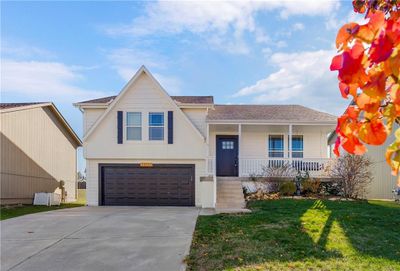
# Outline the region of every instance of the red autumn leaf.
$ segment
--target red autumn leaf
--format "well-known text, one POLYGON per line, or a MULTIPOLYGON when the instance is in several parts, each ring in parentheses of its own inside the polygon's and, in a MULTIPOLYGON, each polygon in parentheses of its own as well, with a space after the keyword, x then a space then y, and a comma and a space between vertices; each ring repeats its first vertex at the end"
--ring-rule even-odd
POLYGON ((340 137, 338 136, 335 142, 334 151, 333 151, 336 156, 340 156, 340 152, 339 149, 341 144, 340 137))
POLYGON ((377 11, 373 12, 369 12, 367 16, 365 17, 369 18, 368 26, 373 33, 375 34, 384 26, 385 22, 385 14, 381 11, 377 11))
POLYGON ((364 144, 355 136, 352 135, 352 136, 347 137, 342 140, 341 141, 343 149, 344 149, 349 153, 360 155, 364 154, 366 152, 366 148, 364 144))
POLYGON ((378 99, 372 98, 364 93, 361 93, 355 100, 357 105, 360 109, 365 111, 368 112, 377 112, 380 106, 380 100, 378 99))
MULTIPOLYGON (((338 137, 335 144, 335 154, 339 155, 340 146, 349 153, 356 154, 363 154, 367 150, 364 144, 381 145, 386 141, 395 124, 400 118, 400 2, 380 0, 373 1, 361 0, 353 0, 354 11, 360 13, 366 13, 367 22, 361 26, 355 23, 349 23, 341 27, 336 38, 336 45, 339 50, 338 55, 333 58, 330 69, 338 71, 339 89, 343 99, 352 94, 354 101, 342 116, 338 118, 336 130, 338 137)), ((396 132, 396 139, 387 149, 386 158, 394 174, 400 173, 400 127, 396 132)))
POLYGON ((398 44, 400 41, 400 12, 396 12, 398 13, 393 13, 392 18, 387 21, 386 32, 386 33, 391 40, 394 44, 398 44))
POLYGON ((352 22, 347 24, 346 24, 343 26, 341 28, 338 32, 336 39, 336 46, 337 48, 346 47, 346 44, 352 40, 354 34, 355 34, 358 32, 359 26, 357 23, 352 22))
POLYGON ((355 106, 349 106, 346 111, 347 116, 352 119, 357 120, 358 117, 360 112, 359 108, 355 106))
POLYGON ((372 98, 378 99, 382 99, 386 97, 387 92, 386 91, 386 77, 384 72, 378 72, 378 73, 370 75, 370 80, 362 89, 365 94, 372 98))
POLYGON ((359 28, 358 33, 357 31, 356 37, 359 38, 365 42, 371 42, 373 39, 375 34, 374 33, 368 26, 369 25, 361 25, 359 28))
POLYGON ((357 91, 358 85, 356 84, 349 84, 349 85, 342 82, 339 83, 339 88, 341 92, 343 98, 347 98, 349 94, 356 98, 357 95, 357 91))
POLYGON ((379 105, 378 100, 374 99, 363 93, 360 94, 360 95, 356 97, 355 102, 356 104, 361 110, 369 112, 374 112, 379 109, 379 105))
POLYGON ((359 131, 359 138, 364 142, 370 145, 379 145, 383 144, 386 140, 387 136, 386 128, 381 119, 373 119, 373 120, 365 122, 366 123, 361 124, 359 131))
POLYGON ((384 31, 383 30, 380 34, 378 39, 374 40, 369 51, 371 61, 375 63, 379 63, 388 59, 393 51, 393 44, 390 38, 386 35, 384 31))

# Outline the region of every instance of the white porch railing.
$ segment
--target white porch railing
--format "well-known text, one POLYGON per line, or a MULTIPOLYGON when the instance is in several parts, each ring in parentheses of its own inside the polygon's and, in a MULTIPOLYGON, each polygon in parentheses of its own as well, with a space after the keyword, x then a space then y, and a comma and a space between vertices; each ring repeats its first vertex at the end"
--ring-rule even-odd
MULTIPOLYGON (((293 159, 285 158, 239 158, 239 171, 240 177, 247 177, 253 175, 262 175, 264 167, 278 167, 282 166, 286 164, 290 165, 296 170, 303 171, 307 171, 311 177, 321 177, 326 176, 326 170, 327 163, 331 160, 327 158, 291 158, 293 159)), ((207 157, 207 171, 208 175, 215 175, 216 170, 215 157, 207 157)))

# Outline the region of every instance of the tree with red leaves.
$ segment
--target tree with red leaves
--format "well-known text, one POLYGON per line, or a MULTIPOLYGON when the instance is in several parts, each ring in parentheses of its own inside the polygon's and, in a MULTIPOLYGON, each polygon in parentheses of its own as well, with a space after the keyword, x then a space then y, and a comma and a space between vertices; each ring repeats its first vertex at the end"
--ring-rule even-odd
MULTIPOLYGON (((395 123, 400 124, 400 89, 399 82, 400 60, 400 0, 353 0, 354 12, 365 14, 366 24, 351 22, 342 26, 337 35, 336 44, 339 54, 332 59, 330 70, 338 70, 339 88, 342 96, 347 99, 351 95, 352 101, 343 115, 339 117, 336 132, 338 136, 335 146, 335 154, 339 155, 339 146, 349 153, 361 155, 367 151, 366 145, 382 145, 393 131, 395 123)), ((395 139, 386 150, 386 160, 391 167, 393 175, 399 175, 400 167, 400 127, 395 130, 395 139)))

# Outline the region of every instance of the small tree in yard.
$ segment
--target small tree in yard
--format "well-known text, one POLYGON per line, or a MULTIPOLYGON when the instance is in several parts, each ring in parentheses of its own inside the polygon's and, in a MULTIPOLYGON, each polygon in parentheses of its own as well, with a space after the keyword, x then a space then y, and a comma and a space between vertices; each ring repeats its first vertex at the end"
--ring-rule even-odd
MULTIPOLYGON (((396 129, 394 141, 389 146, 386 151, 386 162, 391 166, 393 175, 400 175, 400 129, 395 123, 400 124, 400 0, 352 0, 355 13, 365 14, 365 23, 361 24, 354 22, 347 23, 339 30, 336 40, 336 45, 339 54, 332 59, 331 70, 338 71, 339 87, 342 96, 346 99, 350 97, 353 101, 343 115, 339 117, 336 132, 338 136, 334 152, 339 156, 340 146, 348 153, 363 155, 367 150, 366 145, 382 145, 387 140, 394 129, 396 129)), ((397 183, 400 187, 400 176, 397 183)))
POLYGON ((369 159, 365 156, 354 155, 350 154, 345 154, 344 156, 338 157, 336 161, 332 166, 331 171, 331 176, 338 179, 339 186, 343 196, 346 198, 359 198, 363 196, 365 192, 368 185, 372 181, 372 176, 370 170, 371 163, 369 159))

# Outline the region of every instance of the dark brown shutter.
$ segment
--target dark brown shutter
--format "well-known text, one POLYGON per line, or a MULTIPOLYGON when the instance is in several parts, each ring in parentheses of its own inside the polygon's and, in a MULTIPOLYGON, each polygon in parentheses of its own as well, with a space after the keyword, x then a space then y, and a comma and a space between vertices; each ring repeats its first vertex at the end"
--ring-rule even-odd
POLYGON ((168 111, 168 144, 173 144, 173 111, 168 111))
POLYGON ((118 144, 122 144, 123 142, 123 111, 118 111, 117 114, 117 142, 118 144))

